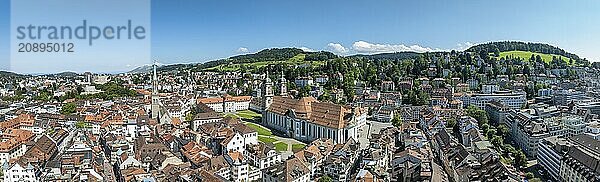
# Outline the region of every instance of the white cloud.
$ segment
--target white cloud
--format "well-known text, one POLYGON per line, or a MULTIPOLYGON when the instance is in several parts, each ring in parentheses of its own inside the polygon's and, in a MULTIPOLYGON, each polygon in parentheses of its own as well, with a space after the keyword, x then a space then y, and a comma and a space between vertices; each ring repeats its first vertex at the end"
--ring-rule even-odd
POLYGON ((379 53, 402 52, 417 52, 421 53, 423 52, 442 51, 439 49, 434 49, 427 47, 423 47, 419 45, 414 45, 408 46, 401 44, 379 44, 371 43, 364 41, 358 41, 353 43, 352 48, 354 50, 359 53, 379 53))
POLYGON ((470 42, 467 42, 463 43, 458 43, 457 45, 457 49, 455 50, 462 51, 463 51, 475 45, 475 44, 470 42))
POLYGON ((237 52, 240 53, 245 53, 249 52, 248 48, 244 47, 241 47, 237 49, 237 52))
POLYGON ((307 47, 300 47, 298 48, 306 52, 316 52, 312 49, 307 47))
POLYGON ((349 50, 340 44, 338 43, 329 43, 327 46, 328 49, 336 53, 347 53, 349 50))

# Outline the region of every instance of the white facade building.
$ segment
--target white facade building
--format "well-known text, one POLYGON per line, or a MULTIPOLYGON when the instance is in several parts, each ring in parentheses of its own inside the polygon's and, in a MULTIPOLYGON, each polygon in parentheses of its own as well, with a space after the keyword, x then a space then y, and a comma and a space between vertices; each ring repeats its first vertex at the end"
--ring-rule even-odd
POLYGON ((600 123, 596 122, 592 122, 587 125, 586 128, 585 134, 597 140, 600 140, 600 123))
POLYGON ((374 120, 382 122, 391 122, 392 119, 394 119, 394 109, 390 107, 382 106, 375 112, 374 112, 372 116, 374 120))
POLYGON ((567 116, 563 116, 561 121, 565 131, 566 131, 565 136, 565 137, 569 137, 581 134, 585 132, 586 127, 586 123, 584 123, 584 121, 583 117, 576 115, 565 115, 567 116))
POLYGON ((235 134, 227 138, 221 142, 222 147, 223 147, 222 151, 225 152, 233 151, 244 152, 245 148, 244 141, 244 137, 239 133, 235 132, 235 134))
POLYGON ((485 94, 491 94, 495 92, 499 91, 500 88, 499 87, 497 84, 483 84, 481 87, 481 92, 485 94))
MULTIPOLYGON (((8 162, 11 160, 9 159, 17 158, 21 156, 26 152, 27 148, 28 147, 24 144, 26 143, 21 144, 17 143, 14 143, 10 144, 6 144, 11 146, 7 147, 8 148, 0 148, 0 164, 5 163, 3 162, 8 162)), ((1 142, 4 143, 11 142, 11 140, 10 140, 6 142, 1 142)))
POLYGON ((273 145, 262 143, 258 143, 260 144, 251 145, 247 145, 247 148, 244 153, 244 156, 247 157, 248 162, 260 169, 265 169, 274 165, 281 163, 281 154, 275 150, 273 145))
POLYGON ((35 169, 32 165, 28 164, 27 165, 23 164, 24 166, 18 162, 17 162, 10 166, 6 165, 3 168, 4 180, 3 182, 35 182, 39 181, 35 174, 35 169))
POLYGON ((213 123, 221 121, 222 120, 222 116, 215 112, 208 112, 204 113, 201 113, 197 114, 195 118, 191 121, 191 127, 193 131, 198 131, 198 128, 202 125, 209 123, 213 123))
POLYGON ((237 152, 239 151, 235 151, 233 152, 229 152, 225 157, 226 161, 228 162, 231 167, 230 168, 231 173, 230 180, 234 182, 238 182, 253 181, 249 179, 249 168, 250 168, 246 160, 242 154, 243 153, 237 152))
POLYGON ((222 97, 204 98, 198 99, 198 102, 205 104, 216 112, 222 112, 229 113, 244 110, 248 110, 250 105, 251 97, 252 96, 235 96, 237 97, 231 96, 226 94, 226 95, 222 97))
POLYGON ((488 94, 472 94, 469 100, 468 105, 474 105, 480 108, 481 109, 485 109, 486 104, 492 101, 498 101, 502 103, 512 109, 521 109, 526 103, 527 102, 526 97, 526 93, 524 92, 494 92, 496 93, 488 94))

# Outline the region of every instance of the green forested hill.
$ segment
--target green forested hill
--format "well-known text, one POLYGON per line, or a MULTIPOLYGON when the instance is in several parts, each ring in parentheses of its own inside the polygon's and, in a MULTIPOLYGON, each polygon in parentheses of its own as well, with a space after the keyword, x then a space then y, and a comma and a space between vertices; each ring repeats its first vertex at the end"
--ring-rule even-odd
MULTIPOLYGON (((514 41, 504 41, 500 42, 493 42, 476 45, 469 48, 464 51, 482 54, 487 53, 502 57, 502 53, 507 54, 511 54, 524 55, 524 52, 539 53, 541 56, 550 55, 550 58, 553 56, 567 58, 562 61, 572 59, 574 64, 581 65, 589 65, 589 61, 585 58, 583 59, 576 55, 568 52, 560 48, 548 44, 540 43, 530 43, 514 41), (521 51, 523 52, 511 52, 513 51, 521 51)), ((546 62, 553 60, 551 59, 542 59, 546 62)), ((530 58, 527 56, 526 60, 530 58)))
POLYGON ((271 49, 266 49, 253 54, 249 54, 230 57, 231 58, 206 62, 200 65, 200 69, 211 71, 228 71, 251 70, 263 67, 270 64, 284 63, 293 65, 314 64, 318 65, 327 60, 337 58, 338 56, 330 52, 323 51, 319 52, 306 52, 300 49, 294 48, 273 48, 271 49))

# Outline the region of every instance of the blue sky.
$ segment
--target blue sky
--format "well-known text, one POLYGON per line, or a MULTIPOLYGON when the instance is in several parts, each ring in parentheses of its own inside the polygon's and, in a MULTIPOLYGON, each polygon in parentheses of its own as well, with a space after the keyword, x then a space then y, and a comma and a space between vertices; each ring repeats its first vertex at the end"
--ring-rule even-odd
MULTIPOLYGON (((365 0, 355 1, 344 0, 319 1, 315 0, 297 1, 264 0, 260 1, 214 1, 180 0, 175 1, 155 0, 152 3, 152 37, 151 44, 152 58, 158 59, 163 63, 175 63, 202 62, 272 47, 303 47, 313 50, 328 50, 344 55, 359 53, 372 53, 402 50, 418 50, 416 51, 463 49, 472 44, 501 40, 517 40, 548 43, 557 46, 593 61, 600 61, 600 22, 600 11, 600 1, 587 0, 583 1, 536 0, 530 1, 509 0, 503 1, 369 1, 365 0)), ((8 59, 9 25, 8 1, 1 1, 0 7, 0 66, 8 59)))

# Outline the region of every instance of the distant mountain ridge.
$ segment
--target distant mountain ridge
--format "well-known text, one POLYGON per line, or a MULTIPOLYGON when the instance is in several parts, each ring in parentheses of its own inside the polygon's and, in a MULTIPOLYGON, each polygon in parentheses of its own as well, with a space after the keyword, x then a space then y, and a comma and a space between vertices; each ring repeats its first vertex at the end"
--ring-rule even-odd
POLYGON ((24 75, 12 72, 6 71, 0 71, 0 76, 5 77, 24 77, 27 75, 24 75))
POLYGON ((370 59, 378 60, 382 59, 393 60, 412 59, 421 56, 421 53, 411 52, 395 52, 393 53, 383 53, 368 55, 359 54, 350 56, 348 57, 360 57, 370 59))
POLYGON ((152 65, 142 65, 144 66, 137 67, 134 69, 127 72, 128 73, 136 74, 137 73, 144 73, 152 71, 153 67, 152 65))
MULTIPOLYGON (((299 54, 306 54, 305 61, 323 61, 341 57, 331 52, 325 51, 311 52, 296 48, 271 48, 265 49, 255 53, 232 56, 228 58, 213 60, 202 63, 177 64, 161 66, 158 70, 165 71, 177 69, 181 69, 185 67, 192 67, 197 71, 226 64, 234 64, 251 63, 267 61, 285 61, 299 54)), ((497 50, 500 52, 513 51, 527 51, 536 53, 553 54, 562 56, 573 59, 577 62, 588 62, 585 58, 583 59, 575 54, 566 51, 558 47, 543 43, 534 43, 514 41, 499 41, 495 42, 490 42, 476 45, 468 48, 463 52, 470 52, 477 53, 484 51, 488 53, 492 53, 497 50)), ((423 55, 425 53, 409 52, 396 52, 392 53, 382 53, 366 55, 364 54, 358 54, 346 56, 347 57, 357 57, 374 60, 392 60, 413 59, 423 55)), ((128 72, 129 73, 141 73, 151 71, 151 66, 142 66, 128 72)))
POLYGON ((79 76, 79 74, 75 72, 66 71, 68 72, 63 72, 55 74, 50 74, 50 76, 65 77, 74 77, 79 76))

